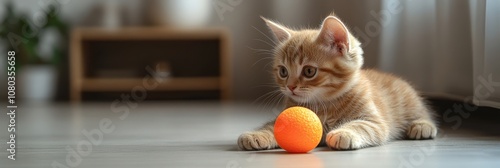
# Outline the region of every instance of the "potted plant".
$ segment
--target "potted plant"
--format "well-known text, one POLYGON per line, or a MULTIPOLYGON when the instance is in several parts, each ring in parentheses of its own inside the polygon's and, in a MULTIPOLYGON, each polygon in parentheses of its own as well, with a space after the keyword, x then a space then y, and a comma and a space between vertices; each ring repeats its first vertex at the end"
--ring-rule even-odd
POLYGON ((18 93, 20 99, 43 101, 52 100, 55 94, 58 76, 62 61, 67 52, 68 30, 67 26, 57 15, 57 10, 58 6, 49 6, 45 15, 45 21, 38 25, 31 23, 26 14, 19 14, 15 13, 13 4, 10 0, 6 5, 6 12, 5 17, 1 19, 0 32, 0 39, 3 43, 5 49, 16 52, 16 72, 18 93))

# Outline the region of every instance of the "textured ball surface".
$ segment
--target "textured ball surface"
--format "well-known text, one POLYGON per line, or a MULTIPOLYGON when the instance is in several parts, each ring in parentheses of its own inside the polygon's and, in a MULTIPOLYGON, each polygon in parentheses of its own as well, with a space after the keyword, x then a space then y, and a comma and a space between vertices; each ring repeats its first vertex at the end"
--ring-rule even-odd
POLYGON ((322 135, 322 127, 321 122, 316 114, 308 108, 295 106, 285 109, 277 118, 275 122, 274 129, 274 135, 279 146, 284 149, 288 152, 293 153, 304 153, 308 152, 316 147, 319 143, 321 139, 322 135))

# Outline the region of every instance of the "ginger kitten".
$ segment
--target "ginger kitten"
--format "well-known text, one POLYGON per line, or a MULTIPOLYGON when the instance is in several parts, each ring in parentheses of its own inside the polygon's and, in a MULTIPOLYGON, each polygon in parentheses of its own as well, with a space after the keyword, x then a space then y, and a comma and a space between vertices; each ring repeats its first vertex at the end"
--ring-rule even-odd
MULTIPOLYGON (((394 139, 404 138, 415 139, 430 139, 435 137, 437 133, 436 125, 430 110, 412 87, 405 81, 395 76, 371 70, 361 69, 363 62, 363 51, 358 40, 350 33, 345 25, 335 16, 328 16, 323 22, 320 30, 293 30, 263 18, 279 42, 275 49, 274 56, 274 75, 276 82, 287 99, 286 108, 293 106, 302 106, 313 109, 322 121, 324 133, 322 141, 331 148, 337 150, 349 150, 372 146, 377 146, 394 139)), ((277 148, 278 146, 273 134, 274 120, 265 124, 257 130, 244 133, 238 138, 238 146, 244 150, 261 150, 277 148)))

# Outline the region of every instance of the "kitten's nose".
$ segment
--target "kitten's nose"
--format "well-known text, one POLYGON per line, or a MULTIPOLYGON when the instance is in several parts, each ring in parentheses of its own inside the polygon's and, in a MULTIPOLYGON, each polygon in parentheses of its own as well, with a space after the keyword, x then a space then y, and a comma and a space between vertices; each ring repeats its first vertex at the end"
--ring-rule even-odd
POLYGON ((293 92, 294 90, 297 86, 293 86, 289 85, 287 86, 290 90, 291 91, 293 92))

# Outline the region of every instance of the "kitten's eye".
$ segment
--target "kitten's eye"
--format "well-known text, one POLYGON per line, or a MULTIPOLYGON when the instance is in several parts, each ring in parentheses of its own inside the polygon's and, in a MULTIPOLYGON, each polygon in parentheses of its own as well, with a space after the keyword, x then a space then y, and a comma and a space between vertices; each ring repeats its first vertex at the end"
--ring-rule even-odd
POLYGON ((284 66, 280 66, 279 69, 279 74, 281 78, 286 78, 288 76, 288 72, 286 68, 284 66))
POLYGON ((303 72, 302 72, 305 77, 310 78, 314 77, 316 73, 317 69, 317 68, 310 66, 306 66, 303 68, 303 72))

